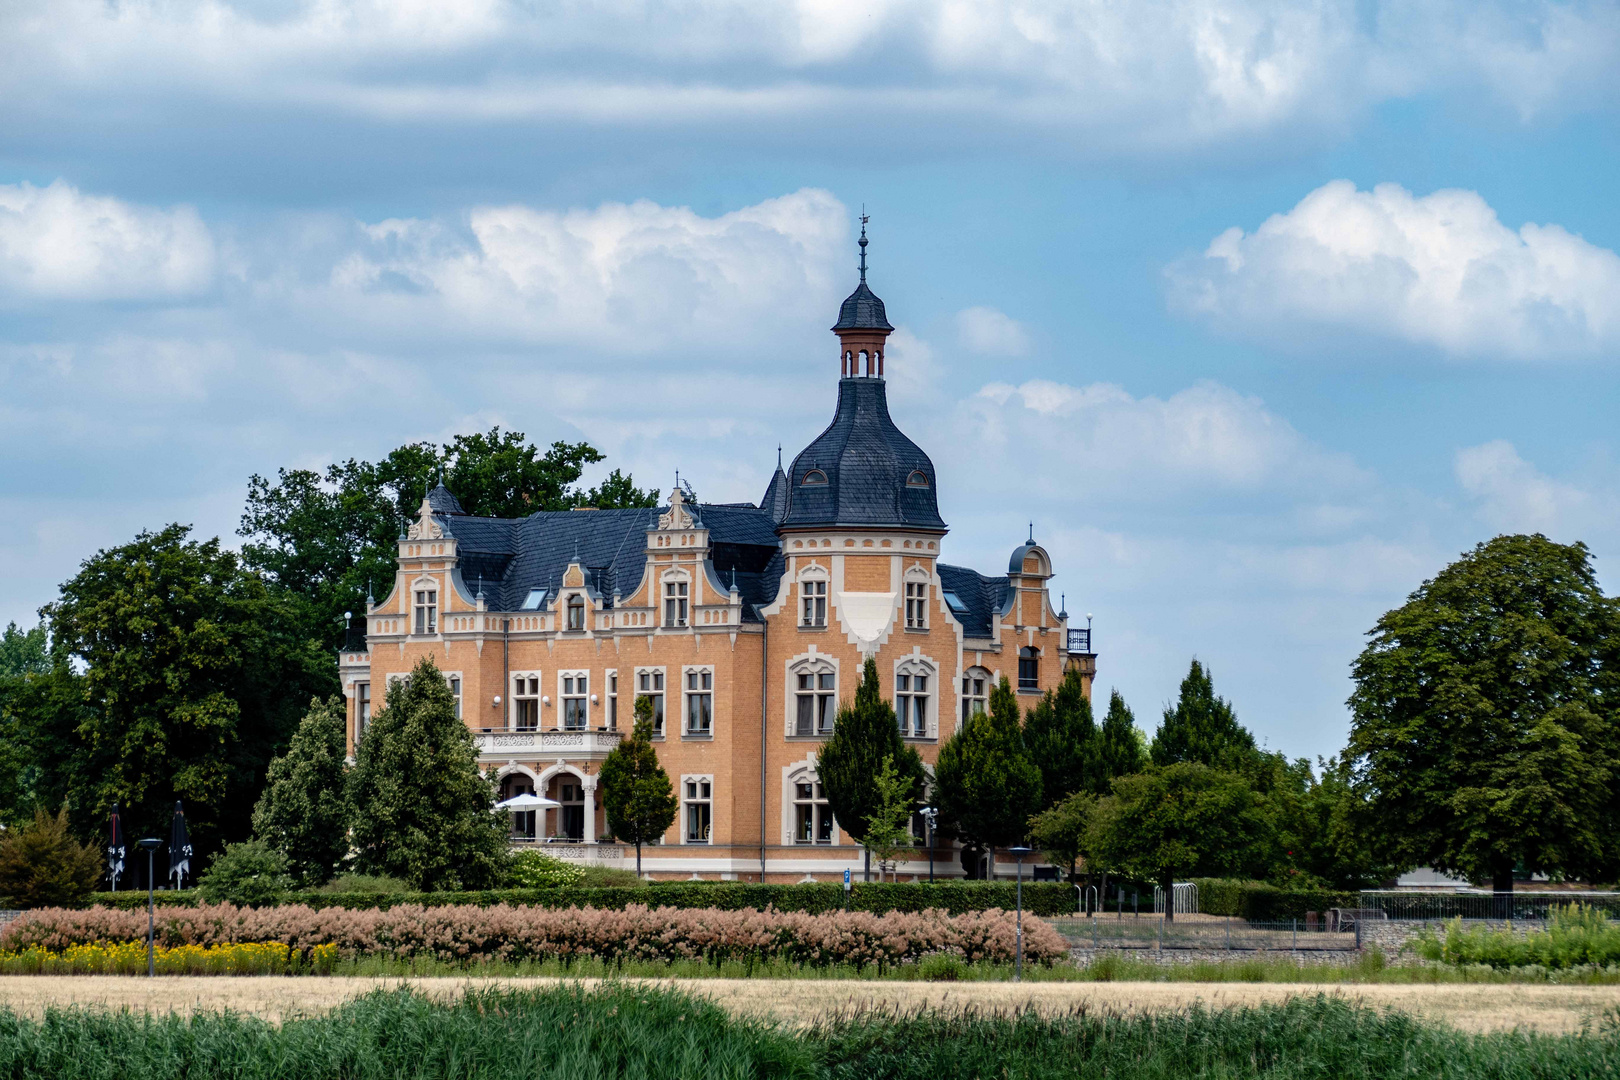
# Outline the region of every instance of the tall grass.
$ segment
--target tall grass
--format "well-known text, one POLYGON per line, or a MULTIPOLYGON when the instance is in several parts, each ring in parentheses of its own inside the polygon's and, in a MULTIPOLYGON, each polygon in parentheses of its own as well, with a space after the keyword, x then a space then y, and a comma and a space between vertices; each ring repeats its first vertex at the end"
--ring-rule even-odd
POLYGON ((1498 969, 1534 967, 1555 971, 1586 967, 1605 967, 1620 964, 1620 924, 1613 923, 1601 909, 1578 903, 1553 910, 1546 928, 1518 934, 1509 929, 1489 929, 1483 926, 1465 927, 1460 917, 1448 923, 1444 939, 1427 932, 1414 943, 1415 952, 1427 959, 1455 965, 1485 965, 1498 969))
POLYGON ((610 984, 594 991, 568 985, 537 991, 473 991, 453 1003, 437 1003, 409 991, 375 992, 323 1016, 291 1019, 280 1026, 228 1013, 157 1017, 82 1009, 52 1010, 37 1022, 0 1011, 0 1077, 12 1080, 195 1080, 343 1080, 548 1078, 552 1080, 742 1080, 748 1078, 855 1080, 953 1080, 958 1077, 1033 1080, 1094 1076, 1148 1080, 1217 1077, 1223 1080, 1416 1077, 1561 1079, 1620 1076, 1620 1041, 1609 1031, 1557 1037, 1525 1034, 1469 1035, 1322 997, 1248 1009, 1123 1016, 1078 1010, 1063 1017, 977 1015, 971 1012, 853 1013, 798 1031, 730 1016, 712 1004, 669 990, 610 984))

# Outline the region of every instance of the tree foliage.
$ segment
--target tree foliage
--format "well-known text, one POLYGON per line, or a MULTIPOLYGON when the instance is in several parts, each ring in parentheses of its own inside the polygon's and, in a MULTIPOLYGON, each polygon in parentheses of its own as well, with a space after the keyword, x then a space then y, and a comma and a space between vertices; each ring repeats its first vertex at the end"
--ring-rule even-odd
POLYGON ((440 475, 468 514, 512 518, 544 510, 563 510, 578 506, 647 507, 657 505, 658 490, 643 491, 616 469, 597 488, 583 489, 577 483, 586 466, 600 462, 603 455, 586 443, 555 442, 544 453, 520 432, 502 431, 498 426, 485 433, 458 435, 449 444, 411 443, 398 447, 375 464, 352 459, 329 466, 323 473, 305 469, 280 469, 274 482, 256 474, 250 478, 247 504, 239 527, 245 559, 277 585, 300 598, 309 628, 333 649, 342 646, 344 611, 361 612, 367 592, 392 581, 396 566, 395 543, 405 521, 414 517, 427 490, 440 475))
POLYGON ((598 781, 608 825, 615 838, 636 846, 636 874, 640 876, 642 845, 660 839, 675 821, 678 805, 669 776, 660 764, 652 742, 653 702, 646 694, 635 698, 635 721, 631 735, 612 750, 603 761, 598 781))
POLYGON ((202 898, 209 903, 229 903, 239 906, 252 906, 276 904, 295 886, 287 856, 263 840, 255 838, 244 842, 225 845, 223 850, 214 856, 197 881, 197 888, 202 898))
POLYGON ((255 835, 286 857, 287 871, 305 888, 326 883, 348 850, 348 808, 344 793, 346 745, 346 710, 343 698, 335 695, 324 702, 314 699, 291 739, 286 753, 270 762, 264 791, 252 815, 255 835))
POLYGON ((1182 682, 1177 703, 1164 711, 1163 721, 1150 746, 1152 764, 1164 766, 1185 762, 1200 762, 1213 768, 1246 773, 1250 771, 1257 751, 1253 735, 1239 723, 1229 703, 1215 694, 1211 676, 1196 658, 1182 682))
POLYGON ((1043 797, 1050 806, 1077 792, 1086 791, 1100 794, 1106 791, 1109 777, 1104 773, 1099 732, 1095 723, 1090 701, 1085 695, 1083 677, 1072 667, 1055 690, 1048 691, 1029 712, 1024 725, 1024 743, 1042 775, 1043 797))
POLYGON ((1087 854, 1087 836, 1096 812, 1098 796, 1088 791, 1076 791, 1030 819, 1029 836, 1031 844, 1042 852, 1045 858, 1056 865, 1068 867, 1070 880, 1075 880, 1078 864, 1087 854))
POLYGON ((1159 884, 1167 896, 1175 879, 1191 876, 1248 875, 1263 869, 1271 847, 1273 823, 1263 802, 1244 777, 1196 762, 1182 762, 1114 780, 1112 794, 1099 801, 1085 842, 1100 867, 1159 884))
POLYGON ((876 781, 885 761, 892 761, 895 773, 906 780, 914 794, 923 792, 925 774, 918 752, 902 740, 894 707, 882 695, 876 662, 868 657, 852 704, 842 704, 836 715, 833 732, 816 757, 816 771, 831 810, 841 829, 863 845, 868 829, 881 801, 876 781))
POLYGON ((13 620, 0 635, 0 680, 20 678, 24 676, 44 674, 51 666, 48 635, 45 625, 41 623, 27 631, 21 631, 13 620))
POLYGON ((876 795, 875 805, 866 827, 864 843, 878 860, 880 882, 885 871, 894 872, 900 854, 916 846, 910 828, 910 820, 916 804, 916 780, 898 771, 893 758, 885 758, 878 773, 872 780, 876 795))
POLYGON ((1024 745, 1017 700, 1005 676, 991 693, 988 712, 973 715, 940 749, 935 771, 936 800, 943 819, 962 837, 990 848, 1012 845, 1027 836, 1029 818, 1043 806, 1041 772, 1024 745))
POLYGON ((67 809, 63 808, 53 815, 38 806, 30 822, 0 834, 0 895, 10 907, 81 906, 94 890, 102 873, 101 854, 95 847, 81 844, 71 834, 67 809))
POLYGON ((1142 771, 1149 764, 1142 732, 1136 727, 1133 714, 1118 691, 1113 689, 1110 694, 1109 707, 1099 732, 1099 773, 1103 780, 1102 794, 1109 790, 1108 785, 1113 779, 1142 771))
POLYGON ((39 794, 66 801, 83 834, 92 832, 115 800, 125 807, 126 827, 135 835, 165 835, 175 800, 184 800, 198 854, 246 834, 269 760, 282 749, 297 720, 297 702, 337 689, 330 656, 300 634, 298 621, 290 607, 216 540, 190 541, 188 526, 171 525, 156 533, 143 532, 130 544, 98 552, 62 588, 58 600, 42 609, 64 663, 49 675, 30 679, 30 689, 16 705, 26 741, 38 746, 49 771, 39 794), (79 660, 84 674, 74 675, 64 658, 79 660))
POLYGON ((477 751, 466 725, 455 716, 454 699, 444 678, 430 657, 422 658, 408 677, 389 686, 384 708, 376 713, 357 750, 347 786, 357 871, 398 877, 420 890, 490 889, 499 883, 504 862, 508 828, 493 812, 493 784, 478 771, 477 751))
POLYGON ((1601 594, 1584 544, 1560 545, 1538 534, 1490 539, 1451 564, 1379 620, 1353 668, 1352 727, 1348 754, 1357 788, 1366 793, 1380 851, 1402 867, 1423 864, 1511 891, 1513 870, 1612 880, 1620 866, 1620 797, 1620 605, 1601 594))

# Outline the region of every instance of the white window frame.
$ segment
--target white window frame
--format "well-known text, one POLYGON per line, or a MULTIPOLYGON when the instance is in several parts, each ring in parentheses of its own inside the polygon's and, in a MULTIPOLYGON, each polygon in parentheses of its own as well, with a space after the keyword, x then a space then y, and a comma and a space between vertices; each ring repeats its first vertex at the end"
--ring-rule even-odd
POLYGON ((591 713, 589 697, 591 680, 588 669, 563 669, 556 672, 558 707, 556 723, 557 730, 586 731, 590 729, 591 713), (577 702, 581 723, 576 726, 569 726, 567 720, 570 702, 577 702))
POLYGON ((571 632, 582 632, 588 628, 590 603, 584 593, 575 592, 566 597, 564 605, 564 622, 565 630, 571 632), (578 614, 578 626, 574 621, 576 611, 578 614))
POLYGON ((358 741, 364 734, 369 725, 371 718, 371 685, 369 680, 361 680, 354 683, 355 717, 355 740, 358 741))
POLYGON ((824 738, 831 734, 833 721, 838 708, 841 673, 838 660, 825 654, 813 653, 795 657, 788 662, 784 696, 785 704, 786 736, 793 737, 824 738), (812 696, 811 734, 802 736, 798 730, 799 698, 806 695, 812 696), (808 690, 800 690, 800 675, 813 676, 816 684, 808 690), (825 689, 821 685, 821 676, 832 675, 832 687, 825 689), (830 698, 830 707, 820 700, 824 697, 830 698), (823 707, 827 709, 825 716, 821 715, 823 707))
POLYGON ((667 724, 668 689, 667 685, 666 668, 662 666, 639 666, 634 669, 634 691, 632 697, 632 719, 633 717, 634 700, 645 694, 655 698, 653 738, 663 738, 667 724), (649 689, 643 689, 643 676, 647 677, 649 689), (658 684, 656 689, 649 687, 654 681, 658 684))
POLYGON ((809 847, 832 846, 838 842, 837 826, 818 776, 813 768, 803 767, 788 776, 784 793, 784 803, 788 808, 787 826, 785 843, 795 847, 809 847), (807 840, 800 833, 800 807, 807 807, 811 836, 807 840), (802 798, 799 791, 801 784, 811 789, 811 798, 802 798), (823 828, 827 834, 825 840, 820 837, 823 828))
POLYGON ((827 626, 829 579, 826 569, 814 564, 799 575, 800 610, 799 627, 807 629, 823 629, 827 626))
POLYGON ((465 680, 462 671, 444 671, 442 674, 455 702, 454 707, 455 716, 459 720, 463 718, 463 694, 465 687, 465 680))
POLYGON ((438 596, 438 585, 436 581, 430 579, 412 585, 413 613, 412 624, 414 636, 437 636, 439 623, 438 596))
POLYGON ((973 713, 987 712, 990 693, 994 686, 992 672, 978 665, 965 670, 962 676, 961 692, 958 699, 960 723, 964 725, 973 713), (980 695, 969 692, 969 681, 977 679, 982 676, 984 693, 980 695), (971 704, 980 704, 981 708, 969 709, 971 704))
POLYGON ((508 691, 508 731, 540 731, 543 726, 543 682, 541 670, 511 672, 509 680, 508 691), (521 702, 533 701, 533 726, 521 727, 521 702))
POLYGON ((925 739, 937 736, 937 708, 939 689, 938 665, 928 658, 915 654, 897 660, 895 667, 895 706, 903 737, 925 739), (917 714, 915 702, 918 697, 924 700, 921 708, 922 730, 917 730, 916 722, 917 714), (919 677, 927 680, 926 688, 920 691, 916 690, 916 681, 919 677), (902 680, 906 680, 907 689, 902 690, 902 680))
POLYGON ((904 583, 904 625, 906 630, 925 630, 929 628, 928 606, 930 594, 930 582, 926 573, 915 568, 907 573, 904 583))
POLYGON ((710 666, 683 666, 682 671, 682 714, 683 722, 682 733, 684 737, 703 738, 712 738, 714 734, 714 668, 710 666), (707 728, 700 730, 692 727, 692 710, 695 699, 707 698, 707 728))
POLYGON ((618 730, 618 670, 611 668, 604 671, 604 684, 606 712, 606 727, 610 730, 618 730))
POLYGON ((714 811, 713 774, 682 774, 680 787, 681 809, 679 823, 681 844, 708 846, 713 844, 714 811), (707 806, 708 824, 703 837, 695 840, 690 838, 689 807, 707 806), (690 794, 695 788, 697 795, 690 794))
POLYGON ((662 578, 661 602, 662 627, 669 629, 684 629, 690 626, 691 603, 692 599, 690 577, 684 573, 672 573, 662 578))

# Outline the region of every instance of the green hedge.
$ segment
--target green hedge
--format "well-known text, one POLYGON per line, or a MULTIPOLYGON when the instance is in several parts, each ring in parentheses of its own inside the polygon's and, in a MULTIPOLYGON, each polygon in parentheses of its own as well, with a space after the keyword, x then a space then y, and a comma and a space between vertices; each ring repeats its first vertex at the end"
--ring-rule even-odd
MULTIPOLYGON (((845 901, 841 883, 766 885, 732 882, 693 881, 652 883, 645 887, 568 887, 545 889, 380 894, 299 892, 288 894, 283 903, 355 909, 386 908, 403 904, 445 905, 466 904, 485 906, 499 903, 551 907, 621 908, 632 903, 687 908, 714 907, 729 910, 766 907, 815 913, 843 909, 845 901)), ((995 908, 1013 909, 1016 884, 1003 882, 855 883, 849 896, 849 909, 874 912, 911 911, 940 908, 952 914, 995 908)), ((1075 890, 1067 884, 1023 884, 1023 909, 1035 915, 1067 915, 1075 910, 1075 890)), ((146 906, 145 892, 95 893, 90 902, 128 909, 146 906)), ((194 890, 156 894, 156 902, 163 905, 195 906, 198 898, 194 890)))
POLYGON ((1262 882, 1227 879, 1195 879, 1193 883, 1198 887, 1199 911, 1209 914, 1239 917, 1249 921, 1265 922, 1303 918, 1307 912, 1325 912, 1332 908, 1351 908, 1359 906, 1359 894, 1351 891, 1319 890, 1284 890, 1262 882))

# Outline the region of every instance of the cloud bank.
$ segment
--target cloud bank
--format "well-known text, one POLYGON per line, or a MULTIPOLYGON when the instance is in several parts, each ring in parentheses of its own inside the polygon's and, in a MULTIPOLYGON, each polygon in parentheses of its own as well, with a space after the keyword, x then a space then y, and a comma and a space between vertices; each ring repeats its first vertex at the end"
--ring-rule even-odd
POLYGON ((1620 257, 1554 225, 1505 226, 1481 196, 1473 191, 1443 190, 1419 198, 1393 182, 1364 192, 1340 179, 1318 187, 1287 213, 1274 215, 1250 234, 1235 226, 1218 236, 1201 255, 1169 269, 1172 306, 1231 331, 1254 336, 1339 330, 1434 348, 1455 356, 1501 357, 1515 360, 1607 356, 1620 352, 1620 257))

